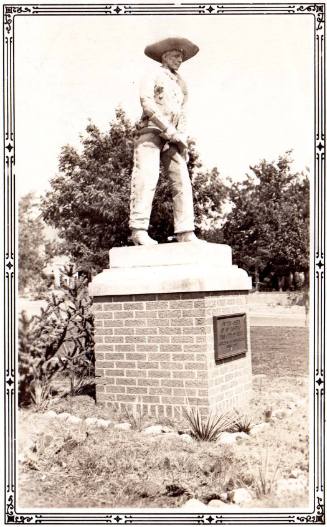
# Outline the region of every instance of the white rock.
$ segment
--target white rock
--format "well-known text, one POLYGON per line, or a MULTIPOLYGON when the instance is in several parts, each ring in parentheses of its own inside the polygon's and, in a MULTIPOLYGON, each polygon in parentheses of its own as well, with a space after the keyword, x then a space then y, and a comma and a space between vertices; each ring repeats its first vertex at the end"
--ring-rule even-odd
POLYGON ((209 507, 219 508, 227 506, 225 505, 227 504, 218 499, 212 499, 208 504, 209 507))
POLYGON ((144 429, 143 432, 145 434, 152 434, 154 435, 163 433, 163 429, 161 425, 153 425, 144 429))
POLYGON ((250 502, 253 498, 252 499, 252 495, 248 489, 244 488, 238 488, 228 493, 228 497, 231 502, 236 504, 239 505, 250 502))
POLYGON ((161 425, 162 429, 162 432, 165 433, 169 433, 174 431, 174 429, 168 426, 161 425))
POLYGON ((106 429, 110 426, 111 422, 110 420, 101 419, 97 419, 96 427, 97 426, 99 428, 106 429))
POLYGON ((26 459, 26 453, 22 452, 20 453, 19 454, 17 459, 18 461, 18 463, 24 463, 26 459))
POLYGON ((181 508, 184 509, 196 511, 199 511, 208 509, 207 505, 206 505, 202 502, 194 498, 192 498, 182 505, 181 508))
POLYGON ((226 509, 224 510, 228 509, 229 512, 236 510, 239 510, 240 508, 237 504, 231 503, 225 503, 224 501, 218 500, 212 500, 208 503, 208 507, 213 508, 226 509))
POLYGON ((302 470, 298 469, 295 469, 291 472, 290 477, 290 478, 294 479, 299 478, 306 478, 306 476, 304 472, 302 470))
POLYGON ((218 440, 217 440, 219 444, 227 444, 225 445, 231 444, 235 444, 237 438, 235 433, 223 432, 218 438, 218 440))
POLYGON ((82 420, 80 417, 71 415, 71 416, 67 418, 67 423, 75 425, 75 424, 79 424, 83 421, 82 420))
POLYGON ((68 412, 65 412, 57 414, 57 419, 59 419, 65 421, 69 418, 72 417, 71 414, 67 413, 68 412))
POLYGON ((306 479, 302 478, 296 478, 298 479, 291 478, 286 479, 281 479, 276 481, 275 490, 276 496, 281 497, 287 494, 302 494, 306 491, 307 487, 307 483, 306 479))
POLYGON ((131 424, 126 422, 124 423, 118 423, 114 425, 114 428, 122 430, 130 430, 131 428, 131 424))
POLYGON ((189 443, 191 443, 195 440, 188 434, 181 434, 180 437, 183 441, 189 443))
POLYGON ((88 428, 91 427, 96 427, 97 425, 98 419, 95 417, 90 417, 86 419, 85 420, 85 424, 88 428))
POLYGON ((253 436, 257 434, 258 433, 260 433, 265 430, 269 427, 269 424, 267 423, 259 423, 261 424, 254 425, 250 430, 250 435, 253 436))
POLYGON ((53 418, 57 417, 57 413, 54 411, 52 410, 50 410, 48 411, 43 414, 45 418, 46 417, 49 418, 53 418))

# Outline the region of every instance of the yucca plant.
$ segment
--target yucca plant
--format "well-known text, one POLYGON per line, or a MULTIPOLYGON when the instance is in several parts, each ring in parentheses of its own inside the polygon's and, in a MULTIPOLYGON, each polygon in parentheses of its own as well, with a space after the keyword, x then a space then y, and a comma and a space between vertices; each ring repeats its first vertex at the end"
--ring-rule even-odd
POLYGON ((49 382, 45 381, 41 382, 41 381, 37 379, 31 383, 30 390, 31 400, 35 407, 37 411, 42 411, 46 409, 48 405, 51 392, 51 386, 49 382))
POLYGON ((184 414, 191 427, 191 434, 196 440, 209 441, 215 441, 224 432, 231 428, 233 421, 232 416, 228 413, 220 415, 210 413, 207 417, 203 417, 198 407, 191 407, 189 406, 183 409, 184 414))

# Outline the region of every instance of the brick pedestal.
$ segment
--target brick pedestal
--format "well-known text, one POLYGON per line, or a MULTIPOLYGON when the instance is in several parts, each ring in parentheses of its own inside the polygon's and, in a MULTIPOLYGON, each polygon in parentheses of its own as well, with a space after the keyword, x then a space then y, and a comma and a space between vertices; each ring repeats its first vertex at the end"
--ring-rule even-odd
MULTIPOLYGON (((251 362, 250 341, 246 354, 215 363, 213 317, 227 314, 247 313, 247 300, 249 281, 245 282, 244 290, 190 291, 125 294, 107 294, 111 290, 115 293, 120 290, 117 282, 111 282, 110 270, 90 285, 90 292, 94 299, 94 306, 96 333, 96 355, 97 401, 110 405, 114 403, 120 407, 136 405, 150 414, 172 416, 180 415, 182 406, 198 406, 203 414, 215 410, 220 411, 243 406, 247 402, 251 387, 251 362)), ((200 286, 197 282, 186 280, 190 268, 183 262, 179 267, 185 268, 184 283, 178 287, 189 289, 200 286)), ((157 285, 157 289, 169 287, 163 277, 167 270, 157 265, 157 285)), ((140 279, 140 265, 136 269, 128 266, 123 268, 130 277, 136 271, 140 279)), ((148 289, 150 281, 148 277, 142 286, 139 282, 134 287, 148 289)), ((220 280, 226 273, 222 265, 216 272, 220 280)), ((145 268, 145 278, 150 271, 145 268)), ((167 244, 171 251, 173 244, 167 244)), ((131 251, 139 248, 125 248, 131 251)), ((126 281, 120 286, 125 288, 126 281)), ((230 280, 232 275, 226 272, 230 280)))

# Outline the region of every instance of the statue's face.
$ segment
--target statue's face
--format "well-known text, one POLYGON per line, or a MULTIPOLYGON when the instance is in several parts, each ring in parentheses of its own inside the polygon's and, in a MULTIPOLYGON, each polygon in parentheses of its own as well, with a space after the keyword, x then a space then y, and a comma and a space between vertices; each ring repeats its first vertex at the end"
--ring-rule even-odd
POLYGON ((171 50, 173 51, 168 51, 163 54, 162 57, 162 64, 167 67, 174 72, 178 70, 180 66, 183 61, 183 54, 181 51, 177 50, 171 50))

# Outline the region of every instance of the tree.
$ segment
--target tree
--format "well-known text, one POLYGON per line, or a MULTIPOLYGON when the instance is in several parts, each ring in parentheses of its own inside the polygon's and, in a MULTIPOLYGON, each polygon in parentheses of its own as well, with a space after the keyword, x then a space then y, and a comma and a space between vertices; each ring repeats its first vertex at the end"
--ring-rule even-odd
POLYGON ((230 191, 230 198, 234 207, 228 215, 223 230, 225 242, 232 246, 234 259, 238 265, 244 268, 254 276, 256 284, 269 274, 278 277, 297 271, 307 272, 309 267, 309 180, 305 174, 292 173, 289 151, 276 162, 268 163, 265 159, 254 167, 250 167, 255 175, 248 175, 245 181, 232 184, 230 191))
POLYGON ((21 198, 19 202, 19 268, 19 290, 21 294, 28 286, 32 287, 42 279, 42 271, 54 254, 55 246, 53 242, 47 241, 44 231, 45 226, 38 208, 38 201, 36 197, 33 193, 29 193, 21 198))
MULTIPOLYGON (((75 262, 82 267, 99 271, 108 266, 108 251, 111 247, 128 245, 130 232, 128 225, 130 188, 133 159, 135 129, 123 110, 118 107, 115 119, 111 124, 107 133, 103 133, 92 123, 87 126, 85 136, 81 137, 82 149, 80 154, 70 146, 63 146, 59 163, 59 174, 51 180, 51 189, 44 198, 42 204, 43 215, 46 222, 56 228, 60 237, 64 240, 67 254, 70 254, 75 262)), ((205 232, 207 227, 202 220, 205 216, 214 223, 221 214, 221 206, 226 194, 226 189, 220 180, 217 169, 210 171, 203 171, 194 142, 190 141, 190 159, 188 164, 194 190, 195 212, 197 228, 200 233, 205 232)), ((161 173, 155 196, 149 231, 151 235, 160 242, 166 242, 168 237, 173 235, 172 203, 169 185, 161 173)))

